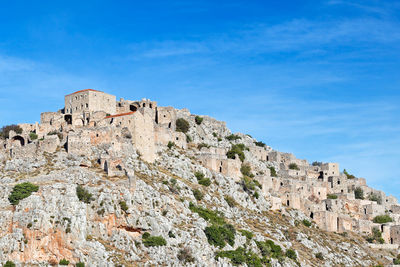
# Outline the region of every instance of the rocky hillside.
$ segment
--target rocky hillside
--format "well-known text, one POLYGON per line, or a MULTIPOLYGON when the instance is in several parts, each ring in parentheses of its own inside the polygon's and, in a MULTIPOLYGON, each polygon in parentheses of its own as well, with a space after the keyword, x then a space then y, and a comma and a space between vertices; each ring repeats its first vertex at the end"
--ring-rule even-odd
POLYGON ((270 203, 263 195, 257 183, 251 180, 238 182, 202 167, 194 156, 197 148, 181 149, 171 145, 160 150, 155 164, 144 163, 133 148, 126 152, 126 165, 135 171, 135 177, 129 185, 128 176, 108 177, 96 161, 85 156, 73 156, 60 148, 54 153, 44 153, 36 157, 11 159, 3 156, 0 165, 0 262, 14 263, 18 266, 43 266, 61 263, 73 266, 158 266, 162 265, 177 266, 228 266, 232 265, 263 266, 371 266, 390 263, 395 255, 385 251, 375 251, 368 247, 364 238, 351 233, 341 234, 322 231, 306 216, 298 210, 287 208, 275 212, 269 211, 270 203), (38 186, 27 192, 18 191, 17 185, 27 182, 38 186), (14 198, 14 206, 9 200, 14 198))

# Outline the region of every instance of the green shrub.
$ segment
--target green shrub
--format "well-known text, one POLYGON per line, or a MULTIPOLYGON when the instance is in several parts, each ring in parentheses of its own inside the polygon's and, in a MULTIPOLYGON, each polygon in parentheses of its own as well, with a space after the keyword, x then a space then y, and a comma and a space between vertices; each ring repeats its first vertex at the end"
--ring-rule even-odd
POLYGON ((393 258, 393 264, 396 265, 400 265, 400 259, 399 258, 395 258, 394 260, 393 258))
POLYGON ((227 140, 232 141, 236 140, 241 139, 241 137, 237 135, 232 134, 230 135, 225 137, 227 140))
POLYGON ((374 223, 378 223, 382 224, 384 223, 391 222, 393 221, 391 217, 388 215, 380 215, 375 217, 374 217, 373 221, 374 223))
POLYGON ((191 263, 195 261, 194 257, 193 257, 191 252, 188 248, 184 248, 180 250, 177 256, 180 261, 182 262, 191 263))
POLYGON ((38 135, 36 133, 32 132, 29 134, 30 139, 32 140, 36 140, 38 137, 38 135))
POLYGON ((312 164, 312 166, 322 166, 323 163, 322 162, 314 161, 312 164))
POLYGON ((188 132, 189 128, 190 127, 189 122, 182 118, 180 118, 176 120, 176 130, 177 132, 181 132, 185 133, 188 132))
POLYGON ((319 252, 315 254, 315 257, 320 260, 324 260, 323 254, 320 252, 319 252))
POLYGON ((295 170, 300 170, 300 169, 296 163, 290 163, 288 167, 290 168, 288 169, 295 170))
POLYGON ((277 173, 274 167, 272 165, 271 167, 267 167, 270 169, 271 177, 277 177, 277 173))
POLYGON ((258 255, 253 252, 242 247, 238 247, 236 250, 222 251, 217 252, 215 258, 218 259, 219 257, 223 257, 228 258, 230 259, 233 265, 241 265, 246 264, 247 266, 256 267, 261 267, 263 266, 262 261, 258 256, 258 255))
POLYGON ((378 228, 374 227, 372 230, 372 235, 368 237, 366 237, 366 241, 370 243, 374 243, 374 241, 375 241, 382 244, 384 243, 384 239, 382 238, 382 234, 380 230, 378 228))
POLYGON ((370 201, 374 201, 381 205, 382 203, 382 197, 379 195, 371 193, 368 198, 370 201))
POLYGON ((186 142, 189 143, 193 141, 191 136, 187 134, 186 135, 186 142))
POLYGON ((91 193, 90 193, 84 188, 80 185, 78 185, 76 189, 76 193, 79 200, 87 204, 91 202, 93 200, 92 195, 91 193))
POLYGON ((225 220, 217 211, 213 211, 199 206, 195 206, 191 201, 189 204, 189 209, 193 212, 195 212, 201 217, 212 224, 220 225, 225 224, 225 220))
POLYGON ((327 197, 327 199, 336 199, 339 197, 335 194, 328 194, 327 197))
POLYGON ((345 170, 347 169, 344 169, 343 172, 347 177, 348 179, 352 179, 356 178, 354 175, 350 174, 345 170))
POLYGON ((194 174, 198 181, 205 178, 204 174, 202 172, 196 171, 194 174))
POLYGON ((242 162, 243 162, 245 158, 244 151, 245 150, 249 148, 246 148, 244 144, 234 144, 236 145, 232 145, 231 149, 226 153, 227 157, 231 159, 235 159, 235 155, 239 155, 238 156, 242 162))
POLYGON ((143 235, 142 237, 144 246, 147 247, 163 246, 167 245, 167 243, 165 239, 161 236, 148 236, 147 238, 143 239, 143 235))
POLYGON ((15 185, 11 193, 8 198, 8 199, 12 205, 18 205, 19 201, 30 196, 32 193, 33 192, 37 192, 39 188, 39 186, 32 184, 28 182, 26 182, 19 184, 15 185))
POLYGON ((213 225, 209 227, 206 227, 204 231, 207 237, 209 244, 220 247, 221 248, 225 247, 226 243, 227 243, 232 246, 234 245, 235 238, 235 234, 236 232, 233 226, 229 224, 225 224, 222 226, 213 225))
POLYGON ((253 181, 256 181, 246 176, 244 176, 241 180, 241 184, 244 191, 248 193, 253 193, 255 191, 257 184, 253 181))
POLYGON ((210 146, 209 145, 204 143, 201 143, 197 145, 198 150, 200 150, 204 147, 209 148, 210 146))
POLYGON ((175 234, 171 231, 169 231, 168 234, 169 237, 172 238, 176 238, 175 234))
POLYGON ((272 240, 267 240, 265 241, 256 241, 256 244, 260 251, 262 255, 263 256, 267 257, 280 258, 283 256, 282 248, 280 246, 275 244, 272 240))
POLYGON ((251 172, 251 168, 250 164, 246 163, 247 164, 242 164, 240 170, 243 175, 253 178, 251 177, 255 177, 254 176, 251 172))
POLYGON ((124 201, 120 201, 119 204, 121 208, 124 212, 127 212, 129 208, 128 207, 126 202, 124 201))
POLYGON ((226 195, 224 198, 227 203, 230 207, 234 207, 238 204, 237 203, 231 196, 226 195))
POLYGON ((309 221, 305 219, 302 221, 302 222, 304 226, 309 227, 313 224, 309 221))
POLYGON ((175 146, 175 143, 170 141, 169 141, 167 145, 168 149, 170 149, 175 146))
POLYGON ((3 126, 0 131, 2 137, 5 138, 9 138, 9 133, 12 129, 16 134, 21 134, 23 130, 22 129, 20 126, 13 124, 11 125, 3 126))
POLYGON ((65 259, 60 260, 59 265, 69 265, 69 261, 64 258, 65 259))
POLYGON ((144 232, 142 235, 142 239, 146 239, 150 237, 150 234, 148 232, 144 232))
POLYGON ((213 137, 217 138, 218 136, 219 135, 215 132, 212 133, 213 137))
POLYGON ((199 125, 202 123, 203 119, 202 117, 198 116, 196 116, 195 119, 196 124, 199 125))
POLYGON ((6 261, 6 263, 2 266, 5 267, 15 267, 16 266, 14 262, 10 261, 6 261))
POLYGON ((211 180, 209 178, 206 178, 198 180, 198 182, 200 185, 207 186, 211 185, 211 180))
POLYGON ((296 260, 297 259, 297 255, 295 251, 291 249, 288 249, 285 254, 286 256, 287 257, 293 260, 296 260))
POLYGON ((204 195, 203 194, 200 190, 196 189, 192 190, 192 192, 196 200, 199 201, 203 198, 204 195))
POLYGON ((77 262, 75 266, 78 267, 85 267, 85 264, 82 262, 78 262, 78 264, 77 262))
POLYGON ((355 197, 357 199, 364 199, 363 193, 364 193, 361 187, 357 187, 354 191, 355 197))
POLYGON ((246 237, 247 240, 251 240, 254 236, 255 235, 251 232, 243 229, 238 231, 242 234, 242 235, 246 237))
POLYGON ((254 142, 255 145, 261 147, 265 147, 265 143, 264 143, 261 141, 257 142, 254 142))

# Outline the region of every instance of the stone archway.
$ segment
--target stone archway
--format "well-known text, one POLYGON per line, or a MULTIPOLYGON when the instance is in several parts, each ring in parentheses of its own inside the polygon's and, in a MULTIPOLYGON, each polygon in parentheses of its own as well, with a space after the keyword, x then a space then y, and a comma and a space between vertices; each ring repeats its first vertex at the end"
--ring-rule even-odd
POLYGON ((17 135, 15 136, 10 140, 12 140, 12 144, 16 144, 20 146, 24 146, 25 144, 25 139, 21 136, 17 135))

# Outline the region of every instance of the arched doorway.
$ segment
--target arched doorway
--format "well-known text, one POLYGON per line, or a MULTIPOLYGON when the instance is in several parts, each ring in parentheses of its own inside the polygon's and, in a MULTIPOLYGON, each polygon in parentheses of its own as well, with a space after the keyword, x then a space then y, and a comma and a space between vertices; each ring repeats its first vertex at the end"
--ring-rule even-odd
POLYGON ((26 145, 25 144, 25 141, 23 137, 21 136, 17 136, 19 135, 15 136, 12 139, 12 143, 15 144, 22 146, 26 145))

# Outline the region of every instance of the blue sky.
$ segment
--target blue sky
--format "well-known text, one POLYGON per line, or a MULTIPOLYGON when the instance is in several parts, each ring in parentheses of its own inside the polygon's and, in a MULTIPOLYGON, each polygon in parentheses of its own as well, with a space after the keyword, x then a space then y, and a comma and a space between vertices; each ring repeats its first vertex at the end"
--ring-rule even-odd
POLYGON ((9 1, 0 8, 0 125, 39 121, 41 111, 54 111, 63 107, 63 95, 85 88, 99 89, 129 99, 149 98, 163 105, 189 108, 194 114, 206 114, 225 121, 232 130, 248 133, 276 149, 293 153, 310 161, 339 162, 341 166, 357 176, 366 178, 368 183, 400 198, 400 3, 395 1, 230 1, 129 1, 9 1))

